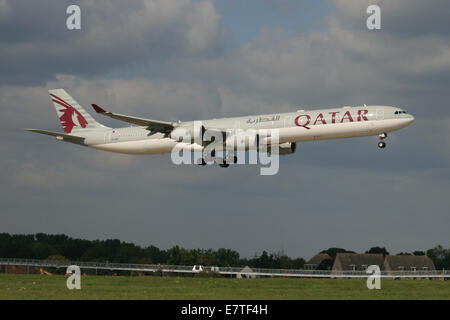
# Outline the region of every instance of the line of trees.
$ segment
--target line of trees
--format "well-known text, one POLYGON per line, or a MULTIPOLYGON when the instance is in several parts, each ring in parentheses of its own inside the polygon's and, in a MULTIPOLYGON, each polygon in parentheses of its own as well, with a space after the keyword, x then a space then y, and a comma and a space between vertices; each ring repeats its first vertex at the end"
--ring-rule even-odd
POLYGON ((259 256, 251 258, 241 258, 238 252, 230 249, 221 248, 216 250, 210 249, 186 249, 176 246, 166 250, 160 249, 154 246, 142 247, 131 243, 123 242, 117 239, 101 240, 92 241, 72 238, 65 235, 50 235, 42 233, 27 235, 11 235, 7 233, 0 233, 0 257, 35 259, 45 259, 79 261, 98 262, 125 263, 163 264, 184 265, 237 266, 247 266, 258 268, 302 268, 305 262, 303 258, 292 259, 283 253, 269 253, 265 251, 259 256))
MULTIPOLYGON (((176 265, 202 265, 226 267, 231 266, 249 266, 255 268, 294 269, 302 269, 306 261, 302 258, 290 258, 284 252, 272 253, 263 250, 262 255, 256 255, 251 258, 243 258, 234 250, 222 248, 216 250, 210 249, 186 249, 176 246, 166 250, 160 249, 154 246, 142 247, 131 243, 123 242, 117 239, 99 240, 92 241, 72 238, 62 234, 56 235, 50 235, 42 233, 26 235, 11 235, 7 233, 0 233, 0 257, 35 259, 51 259, 77 261, 106 262, 117 263, 171 264, 176 265)), ((445 249, 440 245, 426 251, 415 251, 411 253, 403 252, 399 254, 426 255, 432 259, 437 269, 450 269, 450 249, 445 249)), ((328 253, 332 259, 326 263, 332 264, 338 252, 354 252, 341 248, 330 248, 320 253, 328 253)), ((390 253, 383 247, 373 247, 365 253, 380 253, 386 255, 390 253)), ((332 267, 327 265, 327 269, 332 267)))
POLYGON ((426 251, 426 255, 431 259, 432 259, 435 265, 436 269, 440 270, 443 269, 450 269, 450 248, 448 249, 443 248, 441 245, 439 245, 435 247, 426 251))

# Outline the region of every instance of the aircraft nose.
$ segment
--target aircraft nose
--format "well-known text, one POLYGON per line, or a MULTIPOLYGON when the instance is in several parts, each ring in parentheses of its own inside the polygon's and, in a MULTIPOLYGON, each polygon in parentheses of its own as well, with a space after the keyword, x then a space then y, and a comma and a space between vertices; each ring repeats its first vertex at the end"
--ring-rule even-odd
POLYGON ((411 115, 409 115, 408 122, 408 124, 410 124, 415 121, 415 117, 411 115))

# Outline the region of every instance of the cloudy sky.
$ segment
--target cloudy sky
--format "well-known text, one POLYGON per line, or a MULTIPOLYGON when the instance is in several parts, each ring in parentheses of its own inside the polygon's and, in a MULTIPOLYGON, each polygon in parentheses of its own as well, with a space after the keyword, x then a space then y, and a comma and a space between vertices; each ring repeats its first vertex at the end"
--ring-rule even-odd
MULTIPOLYGON (((374 246, 386 246, 389 252, 424 250, 439 244, 449 247, 450 201, 450 16, 446 0, 332 1, 266 0, 128 0, 69 0, 0 0, 0 114, 1 118, 0 179, 0 232, 19 233, 61 233, 89 239, 116 238, 146 246, 152 244, 162 248, 178 245, 188 248, 233 248, 248 257, 266 250, 273 252, 283 250, 290 256, 307 258, 328 247, 341 247, 360 252, 374 246), (116 112, 163 120, 190 120, 296 110, 348 105, 375 104, 402 106, 416 117, 415 124, 389 135, 386 149, 378 150, 376 137, 302 143, 295 154, 281 158, 279 174, 272 176, 259 176, 259 166, 204 167, 172 165, 169 155, 139 156, 118 155, 58 142, 51 138, 25 132, 24 127, 62 131, 46 90, 62 87, 87 108, 93 102, 116 112), (81 7, 81 30, 68 31, 66 27, 66 9, 72 3, 81 7), (381 30, 367 30, 368 4, 378 4, 381 9, 381 30)), ((124 126, 119 121, 95 117, 108 126, 124 126)))

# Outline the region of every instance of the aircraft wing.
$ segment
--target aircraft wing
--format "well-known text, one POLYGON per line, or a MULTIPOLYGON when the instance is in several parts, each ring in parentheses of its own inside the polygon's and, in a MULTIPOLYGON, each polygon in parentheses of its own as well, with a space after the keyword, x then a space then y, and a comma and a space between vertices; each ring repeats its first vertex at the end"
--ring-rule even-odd
POLYGON ((92 106, 97 113, 116 119, 122 121, 141 126, 147 127, 151 131, 166 133, 170 133, 174 128, 173 124, 170 122, 155 120, 143 118, 135 117, 109 112, 105 110, 96 104, 92 104, 92 106))
POLYGON ((74 143, 83 145, 84 143, 85 138, 77 136, 62 133, 49 131, 36 129, 26 129, 26 131, 34 132, 47 135, 54 136, 56 137, 56 139, 74 143))

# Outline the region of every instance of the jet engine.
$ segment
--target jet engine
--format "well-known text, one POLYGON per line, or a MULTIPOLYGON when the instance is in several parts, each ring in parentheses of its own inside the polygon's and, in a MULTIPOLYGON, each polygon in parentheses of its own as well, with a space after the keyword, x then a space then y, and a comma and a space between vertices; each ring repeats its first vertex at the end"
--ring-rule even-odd
MULTIPOLYGON (((294 142, 287 142, 285 143, 279 144, 278 146, 278 154, 281 155, 293 154, 296 150, 296 143, 294 142)), ((276 153, 277 151, 277 150, 269 150, 270 153, 276 153)))

